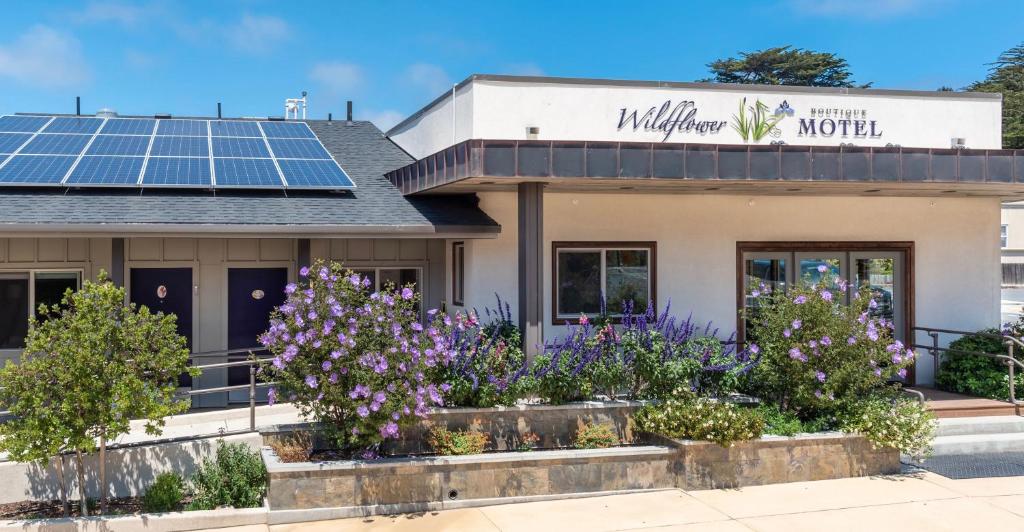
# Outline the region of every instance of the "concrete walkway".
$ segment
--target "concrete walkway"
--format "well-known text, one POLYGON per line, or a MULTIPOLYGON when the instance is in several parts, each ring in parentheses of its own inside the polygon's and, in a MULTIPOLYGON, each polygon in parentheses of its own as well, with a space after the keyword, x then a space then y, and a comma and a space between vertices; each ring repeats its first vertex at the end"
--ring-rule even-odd
MULTIPOLYGON (((451 530, 480 532, 607 531, 630 530, 709 532, 759 531, 772 532, 824 531, 957 531, 980 530, 991 532, 1024 530, 1024 477, 953 480, 926 472, 901 475, 773 485, 730 490, 691 491, 672 490, 593 498, 506 505, 408 515, 271 526, 269 532, 394 532, 451 530)), ((236 532, 268 532, 264 526, 224 529, 236 532)))

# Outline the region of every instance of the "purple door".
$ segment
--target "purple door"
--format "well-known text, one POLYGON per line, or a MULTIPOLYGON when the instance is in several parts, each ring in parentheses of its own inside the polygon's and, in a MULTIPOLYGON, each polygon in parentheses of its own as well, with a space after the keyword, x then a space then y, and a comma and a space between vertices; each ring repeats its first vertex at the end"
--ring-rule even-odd
MULTIPOLYGON (((146 306, 154 313, 159 312, 176 315, 177 333, 186 338, 190 349, 192 345, 193 305, 192 268, 130 268, 130 301, 139 306, 146 306)), ((186 374, 179 377, 179 386, 191 388, 192 382, 191 377, 186 374)))
MULTIPOLYGON (((229 268, 228 273, 228 350, 256 348, 260 346, 258 337, 269 328, 269 321, 272 311, 286 300, 284 292, 288 277, 287 268, 229 268)), ((249 372, 246 366, 228 368, 228 386, 249 384, 249 372)), ((248 394, 244 392, 231 392, 229 399, 234 402, 248 400, 248 394)), ((247 359, 248 355, 242 354, 230 358, 231 361, 247 359)), ((263 401, 266 394, 265 389, 260 389, 259 398, 263 401)))

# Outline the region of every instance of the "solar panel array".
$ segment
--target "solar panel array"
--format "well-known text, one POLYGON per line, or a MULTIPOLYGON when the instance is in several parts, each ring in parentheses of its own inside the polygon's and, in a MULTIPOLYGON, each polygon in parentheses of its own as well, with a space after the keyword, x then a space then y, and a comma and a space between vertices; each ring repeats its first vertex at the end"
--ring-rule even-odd
POLYGON ((81 117, 6 115, 0 117, 0 186, 120 187, 125 188, 165 187, 231 189, 301 189, 344 190, 356 187, 305 122, 81 117))

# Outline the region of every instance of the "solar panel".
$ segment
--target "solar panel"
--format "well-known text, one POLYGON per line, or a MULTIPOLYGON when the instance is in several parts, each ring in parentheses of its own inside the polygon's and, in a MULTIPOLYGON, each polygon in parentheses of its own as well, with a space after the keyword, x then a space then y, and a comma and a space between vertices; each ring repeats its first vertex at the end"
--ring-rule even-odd
POLYGON ((186 187, 347 189, 356 187, 305 122, 274 121, 80 117, 78 116, 0 116, 0 184, 17 185, 118 186, 186 187))
POLYGON ((209 146, 208 139, 203 137, 156 136, 153 140, 152 147, 150 153, 151 156, 169 156, 192 157, 209 157, 209 146))
POLYGON ((20 153, 25 154, 70 155, 76 155, 80 154, 89 142, 91 137, 87 135, 59 134, 40 134, 35 136, 27 145, 23 147, 20 153))
POLYGON ((255 122, 235 121, 210 121, 211 136, 234 137, 248 137, 263 138, 259 128, 255 122))
POLYGON ((331 156, 319 141, 314 139, 293 139, 271 138, 268 141, 275 157, 279 159, 319 159, 330 160, 331 156))
POLYGON ((158 157, 152 157, 148 159, 142 182, 143 186, 211 186, 210 158, 158 157))
POLYGON ((279 188, 283 186, 276 167, 272 159, 232 158, 214 158, 214 164, 216 179, 216 187, 262 188, 267 187, 279 188))
POLYGON ((145 157, 95 156, 83 156, 65 183, 71 185, 105 185, 109 186, 126 185, 137 185, 145 157))
POLYGON ((98 135, 93 141, 87 150, 86 155, 112 155, 135 156, 145 156, 150 142, 150 137, 146 136, 130 135, 98 135))
POLYGON ((302 122, 258 122, 266 137, 271 138, 310 138, 315 139, 317 138, 310 129, 306 123, 302 122))
POLYGON ((254 158, 271 158, 264 139, 224 137, 214 137, 212 140, 213 153, 214 157, 231 157, 254 158))
POLYGON ((46 116, 2 116, 0 119, 0 132, 21 132, 34 133, 40 130, 43 126, 49 122, 52 117, 46 116))
POLYGON ((306 188, 329 189, 349 188, 354 187, 354 183, 334 161, 316 160, 301 160, 281 159, 278 163, 289 188, 306 188))
POLYGON ((31 134, 23 133, 0 133, 0 154, 8 154, 13 153, 27 141, 31 136, 31 134))
POLYGON ((204 137, 208 136, 208 121, 202 120, 160 120, 156 134, 161 135, 192 136, 199 136, 204 137))
POLYGON ((156 122, 154 119, 108 119, 99 133, 102 134, 128 135, 152 135, 156 122))
POLYGON ((104 119, 92 117, 55 117, 52 122, 43 129, 42 133, 62 133, 91 134, 95 133, 103 123, 104 119))
POLYGON ((76 156, 49 156, 15 155, 0 170, 0 184, 17 185, 58 185, 76 160, 76 156))

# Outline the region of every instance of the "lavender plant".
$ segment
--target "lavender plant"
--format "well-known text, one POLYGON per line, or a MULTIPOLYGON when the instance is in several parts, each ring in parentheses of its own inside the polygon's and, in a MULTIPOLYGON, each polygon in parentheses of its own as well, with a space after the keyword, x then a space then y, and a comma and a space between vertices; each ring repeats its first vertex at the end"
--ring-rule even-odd
POLYGON ((485 309, 485 317, 482 321, 476 311, 456 314, 448 341, 452 351, 451 362, 439 369, 436 381, 451 384, 451 389, 446 396, 449 403, 457 406, 489 407, 497 405, 513 405, 533 392, 533 379, 529 372, 529 365, 522 349, 521 333, 513 321, 509 305, 496 294, 497 306, 495 310, 485 309))
POLYGON ((296 404, 304 416, 323 423, 339 448, 371 458, 382 441, 399 437, 402 427, 426 416, 431 405, 441 405, 449 385, 432 383, 426 376, 432 369, 450 362, 452 354, 446 330, 451 318, 429 311, 429 324, 424 327, 415 308, 419 297, 411 286, 399 287, 389 286, 379 292, 372 291, 370 279, 343 269, 340 264, 319 261, 310 268, 303 268, 299 273, 305 280, 302 286, 290 284, 285 288, 289 300, 275 311, 268 331, 260 339, 274 356, 267 373, 279 385, 269 391, 271 403, 282 395, 296 404))

